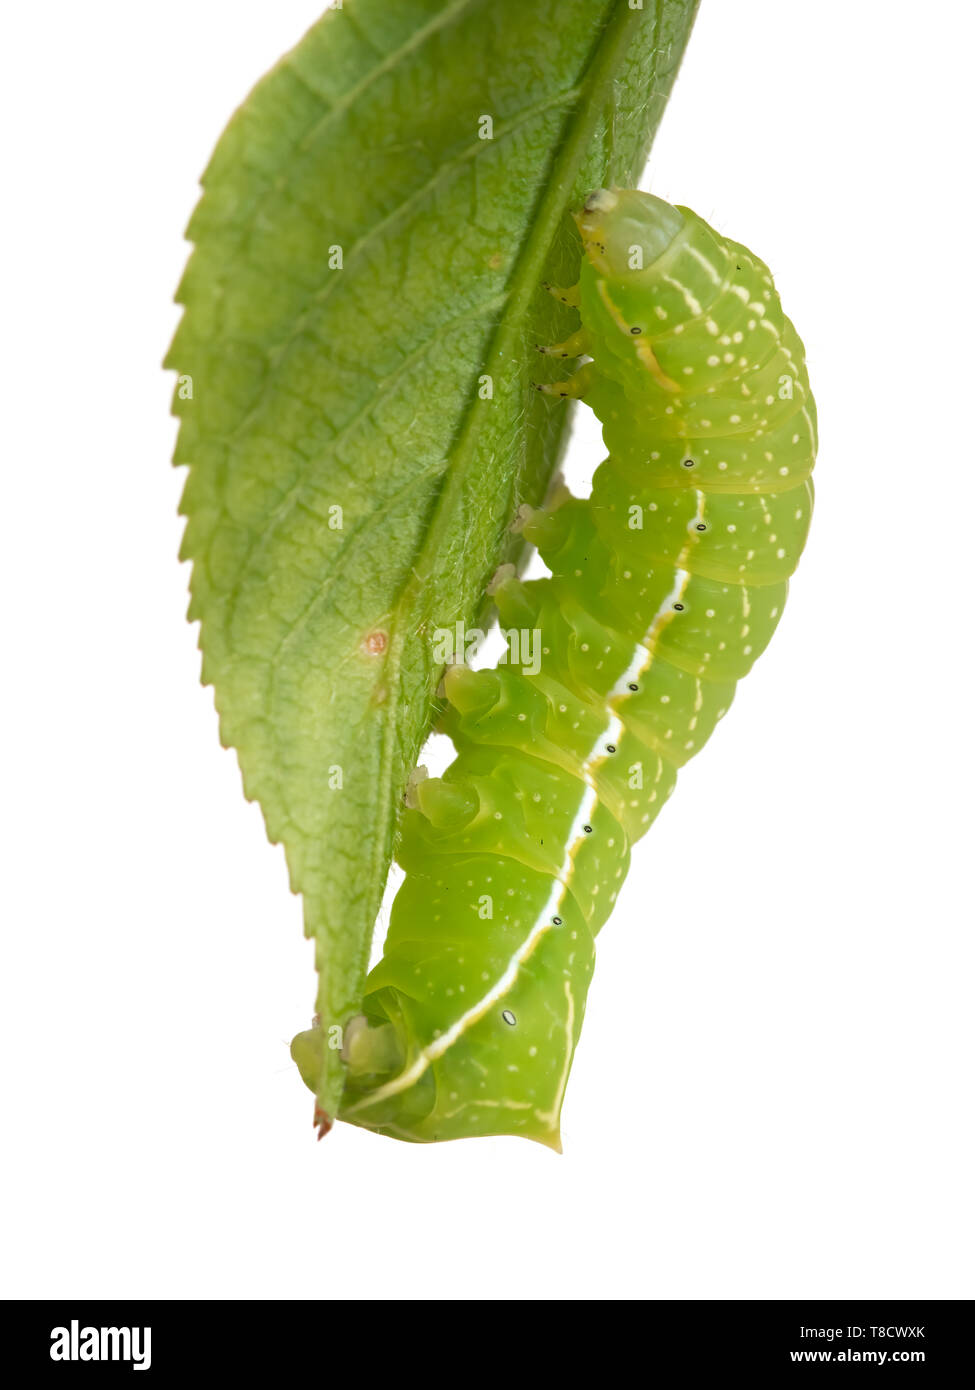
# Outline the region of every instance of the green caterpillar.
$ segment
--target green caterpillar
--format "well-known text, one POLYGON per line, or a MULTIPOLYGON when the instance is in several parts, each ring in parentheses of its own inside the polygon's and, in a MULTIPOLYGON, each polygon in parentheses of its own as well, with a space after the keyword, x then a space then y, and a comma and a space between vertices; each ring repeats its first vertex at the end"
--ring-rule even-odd
MULTIPOLYGON (((414 1142, 513 1133, 559 1148, 559 1116, 593 966, 595 937, 616 900, 631 852, 673 790, 678 768, 703 745, 775 629, 809 527, 817 427, 801 343, 761 262, 689 211, 641 192, 600 190, 577 218, 585 253, 578 287, 558 294, 580 309, 582 329, 550 352, 593 359, 552 393, 582 398, 601 420, 609 456, 596 472, 590 500, 561 493, 542 511, 523 511, 518 524, 551 569, 551 578, 523 584, 508 566, 492 586, 503 628, 540 633, 541 660, 530 672, 510 662, 477 674, 461 664, 446 671, 447 726, 459 755, 443 778, 414 785, 397 856, 407 875, 393 906, 384 957, 368 978, 362 1013, 344 1032, 348 1076, 341 1119, 414 1142)), ((295 1039, 292 1054, 312 1087, 323 1040, 317 1028, 295 1039)))

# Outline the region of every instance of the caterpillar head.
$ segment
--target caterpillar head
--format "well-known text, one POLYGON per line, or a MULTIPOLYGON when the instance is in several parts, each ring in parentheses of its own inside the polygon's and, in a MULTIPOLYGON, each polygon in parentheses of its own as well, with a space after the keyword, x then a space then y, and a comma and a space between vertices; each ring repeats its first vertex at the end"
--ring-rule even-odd
POLYGON ((662 378, 647 335, 656 325, 650 316, 664 261, 675 253, 686 224, 680 210, 641 190, 599 190, 590 195, 576 219, 585 251, 580 273, 580 312, 591 343, 590 352, 605 376, 624 379, 633 375, 642 390, 648 370, 667 390, 674 390, 674 384, 662 378))
POLYGON ((612 190, 600 189, 590 194, 576 220, 588 260, 598 275, 610 280, 631 279, 634 273, 649 268, 668 248, 684 224, 683 216, 675 207, 648 193, 637 190, 612 190))

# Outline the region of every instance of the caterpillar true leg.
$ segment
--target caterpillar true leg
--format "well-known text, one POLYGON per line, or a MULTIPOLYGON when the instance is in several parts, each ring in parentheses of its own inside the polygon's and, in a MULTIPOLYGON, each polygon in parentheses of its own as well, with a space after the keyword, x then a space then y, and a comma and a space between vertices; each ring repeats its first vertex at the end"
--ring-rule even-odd
MULTIPOLYGON (((393 907, 384 958, 369 977, 363 1012, 347 1050, 349 1072, 342 1118, 390 1135, 420 1141, 499 1133, 519 1134, 558 1147, 559 1114, 593 965, 594 940, 619 892, 631 851, 673 789, 678 768, 703 745, 776 626, 809 525, 816 429, 802 347, 762 262, 687 211, 640 192, 598 190, 577 218, 585 252, 578 292, 555 292, 578 301, 590 363, 566 382, 540 388, 553 396, 581 396, 599 416, 609 456, 596 472, 587 501, 558 491, 547 507, 521 510, 518 521, 551 569, 551 577, 525 584, 504 566, 491 585, 507 641, 506 659, 491 673, 450 666, 445 674, 446 723, 459 755, 443 776, 414 784, 397 857, 407 874, 393 907)), ((312 1050, 304 1034, 294 1045, 299 1066, 312 1050)))
POLYGON ((568 288, 559 288, 546 283, 542 287, 561 302, 573 308, 579 308, 580 301, 578 284, 568 288))
POLYGON ((572 358, 590 353, 592 343, 590 334, 584 328, 579 330, 561 343, 550 345, 537 345, 537 351, 542 354, 564 358, 572 358))
POLYGON ((547 383, 536 383, 536 389, 545 394, 564 399, 582 399, 590 387, 593 377, 590 368, 593 364, 587 363, 571 376, 563 381, 547 383))

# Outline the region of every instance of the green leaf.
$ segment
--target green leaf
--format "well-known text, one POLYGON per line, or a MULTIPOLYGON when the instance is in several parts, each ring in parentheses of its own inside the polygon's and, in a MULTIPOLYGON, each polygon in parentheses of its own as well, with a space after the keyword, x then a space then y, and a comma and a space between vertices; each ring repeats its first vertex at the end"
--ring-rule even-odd
MULTIPOLYGON (((436 712, 432 631, 478 620, 491 574, 518 546, 508 527, 520 503, 540 500, 559 452, 566 411, 530 388, 559 370, 531 349, 566 336, 572 317, 541 285, 574 281, 580 252, 567 213, 595 185, 635 182, 679 63, 696 6, 688 0, 488 0, 345 0, 269 73, 233 117, 212 158, 187 236, 196 245, 177 296, 186 310, 166 363, 180 374, 175 406, 182 423, 174 462, 190 466, 182 507, 188 519, 182 555, 193 562, 189 618, 200 620, 204 681, 214 685, 223 743, 237 748, 247 797, 260 801, 271 841, 283 843, 321 975, 317 1006, 325 1032, 356 1014, 405 783, 436 712)), ((343 1078, 338 1051, 325 1048, 316 1062, 318 1107, 334 1116, 343 1078)))

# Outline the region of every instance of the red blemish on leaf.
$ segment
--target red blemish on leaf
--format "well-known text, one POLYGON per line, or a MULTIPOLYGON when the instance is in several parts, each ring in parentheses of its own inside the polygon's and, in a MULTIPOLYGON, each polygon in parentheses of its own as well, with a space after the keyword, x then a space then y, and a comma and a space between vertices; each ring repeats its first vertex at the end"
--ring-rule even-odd
POLYGON ((371 655, 380 655, 386 650, 388 643, 388 635, 383 631, 379 630, 371 633, 364 639, 362 644, 365 651, 371 655))

